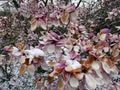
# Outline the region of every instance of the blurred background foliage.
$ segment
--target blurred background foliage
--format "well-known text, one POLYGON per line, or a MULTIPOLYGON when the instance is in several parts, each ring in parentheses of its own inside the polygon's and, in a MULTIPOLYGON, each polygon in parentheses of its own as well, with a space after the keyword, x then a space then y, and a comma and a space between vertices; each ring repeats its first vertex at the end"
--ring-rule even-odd
MULTIPOLYGON (((80 19, 80 23, 84 24, 89 30, 90 28, 91 23, 93 24, 97 24, 97 26, 94 31, 94 32, 98 33, 97 32, 100 30, 104 28, 108 28, 111 29, 112 34, 113 33, 117 32, 120 33, 120 31, 118 31, 115 27, 115 26, 119 26, 120 24, 120 0, 64 0, 62 1, 66 1, 66 5, 68 2, 73 2, 80 1, 82 2, 79 8, 80 10, 83 9, 84 9, 84 10, 83 14, 84 13, 83 17, 81 14, 80 19), (114 15, 112 15, 110 20, 108 17, 109 11, 110 12, 114 14, 118 14, 114 17, 114 15), (91 2, 88 2, 89 1, 91 2), (118 10, 115 10, 116 9, 118 10)), ((2 4, 1 3, 0 7, 2 7, 2 10, 0 12, 0 16, 11 16, 12 13, 17 11, 20 6, 19 3, 23 1, 21 0, 2 0, 6 2, 2 4)), ((49 1, 54 2, 54 0, 35 0, 38 1, 44 1, 46 3, 49 1)), ((22 19, 24 18, 20 18, 18 19, 22 19)))

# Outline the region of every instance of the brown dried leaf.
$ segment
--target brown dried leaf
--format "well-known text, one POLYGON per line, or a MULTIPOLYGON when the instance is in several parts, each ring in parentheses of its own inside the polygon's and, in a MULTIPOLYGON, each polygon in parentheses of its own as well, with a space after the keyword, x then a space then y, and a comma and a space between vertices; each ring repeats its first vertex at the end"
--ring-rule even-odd
POLYGON ((47 79, 49 83, 53 82, 54 81, 54 77, 48 76, 47 79))
POLYGON ((49 66, 53 67, 54 66, 56 65, 56 62, 50 61, 52 62, 48 62, 49 66))
POLYGON ((39 58, 35 57, 32 59, 33 63, 38 63, 39 62, 39 58))
POLYGON ((59 73, 61 73, 63 69, 64 68, 56 68, 56 71, 59 73))
POLYGON ((71 72, 75 73, 78 73, 82 71, 82 68, 76 68, 78 69, 75 69, 71 72))
POLYGON ((41 88, 44 84, 44 78, 41 77, 37 77, 34 82, 35 82, 35 85, 37 89, 41 89, 41 88))
POLYGON ((22 64, 19 70, 19 72, 21 75, 25 73, 27 66, 28 65, 22 64))
POLYGON ((24 64, 28 66, 29 64, 29 58, 27 58, 26 57, 25 62, 24 64))
POLYGON ((65 24, 67 21, 68 23, 69 14, 68 12, 67 14, 65 9, 63 12, 63 14, 61 18, 61 22, 65 24))
POLYGON ((57 76, 61 73, 59 71, 58 73, 55 69, 53 72, 48 75, 51 77, 57 76))
POLYGON ((16 45, 18 48, 18 49, 22 50, 23 48, 23 44, 21 43, 16 43, 16 45))
POLYGON ((58 82, 58 89, 62 89, 64 86, 63 80, 60 78, 58 82))
POLYGON ((36 22, 36 18, 32 18, 30 22, 30 24, 32 24, 36 22))
POLYGON ((112 61, 110 61, 112 60, 108 58, 106 62, 107 62, 107 63, 110 67, 111 69, 114 65, 114 62, 112 61))

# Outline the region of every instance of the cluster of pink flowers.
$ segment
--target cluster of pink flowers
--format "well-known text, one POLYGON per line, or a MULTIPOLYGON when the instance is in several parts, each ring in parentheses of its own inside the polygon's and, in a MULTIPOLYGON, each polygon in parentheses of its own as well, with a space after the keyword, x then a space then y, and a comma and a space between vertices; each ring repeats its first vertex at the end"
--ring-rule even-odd
POLYGON ((69 24, 69 22, 71 22, 76 21, 74 20, 78 18, 74 18, 76 16, 77 17, 77 12, 75 12, 75 8, 76 9, 74 2, 73 4, 70 4, 66 6, 65 3, 66 2, 58 2, 55 4, 49 3, 46 7, 42 1, 38 3, 39 2, 33 1, 32 3, 28 2, 21 3, 20 5, 21 7, 19 9, 20 14, 21 14, 26 17, 30 17, 31 16, 33 17, 30 22, 31 26, 31 30, 33 31, 39 26, 44 29, 46 30, 53 25, 56 26, 61 26, 69 24), (35 6, 34 8, 31 6, 35 6))
POLYGON ((114 9, 110 12, 108 12, 108 19, 115 19, 116 17, 120 17, 120 9, 116 8, 114 9))
MULTIPOLYGON (((39 76, 35 79, 35 84, 36 88, 43 90, 83 90, 88 89, 93 90, 97 88, 101 88, 101 90, 108 89, 106 90, 111 90, 111 89, 115 90, 120 89, 120 85, 116 82, 115 82, 111 79, 116 75, 118 75, 119 71, 116 65, 117 63, 120 59, 120 35, 118 34, 111 34, 109 29, 105 28, 101 30, 96 35, 92 32, 88 32, 88 31, 85 26, 80 24, 78 20, 78 11, 75 5, 76 4, 71 4, 65 5, 65 3, 63 2, 56 3, 55 5, 51 4, 51 3, 46 6, 41 2, 36 2, 33 0, 32 3, 28 2, 21 3, 20 6, 19 10, 20 14, 21 14, 26 17, 32 17, 29 23, 31 24, 30 29, 31 31, 35 31, 38 27, 40 27, 45 31, 41 31, 42 36, 36 36, 38 39, 39 43, 38 45, 34 47, 31 45, 27 45, 23 43, 16 43, 16 46, 6 46, 3 50, 13 57, 17 58, 19 60, 20 66, 19 71, 20 75, 27 73, 32 76, 34 76, 38 67, 42 67, 40 68, 46 72, 41 74, 44 74, 39 76), (63 33, 65 35, 60 35, 51 30, 52 26, 64 28, 67 28, 67 32, 63 33), (51 55, 55 58, 48 58, 50 54, 51 55), (50 88, 54 88, 55 89, 50 89, 50 88), (35 5, 34 9, 33 5, 35 5)), ((34 33, 30 34, 34 36, 34 33)))
MULTIPOLYGON (((6 50, 10 50, 12 54, 12 55, 21 57, 20 58, 19 60, 21 64, 20 73, 20 74, 24 74, 27 71, 30 75, 34 75, 34 73, 38 66, 41 66, 43 70, 46 70, 48 79, 45 80, 44 76, 40 78, 45 81, 41 81, 44 86, 45 82, 50 83, 52 83, 57 78, 58 89, 62 89, 63 90, 68 84, 72 88, 76 89, 79 87, 87 87, 93 89, 97 88, 97 87, 110 84, 113 89, 118 88, 120 88, 119 84, 113 84, 115 83, 111 81, 113 76, 118 74, 119 71, 116 66, 117 62, 118 60, 119 62, 120 54, 119 56, 120 50, 119 52, 120 46, 120 41, 119 43, 120 36, 117 34, 111 34, 108 29, 105 28, 100 31, 97 35, 90 35, 85 31, 78 33, 78 31, 75 31, 76 35, 75 39, 72 34, 71 32, 70 37, 66 38, 61 38, 60 36, 53 32, 47 33, 40 42, 39 46, 34 47, 30 47, 30 49, 26 48, 21 48, 23 45, 19 43, 16 47, 11 47, 11 49, 7 47, 6 46, 6 50), (50 54, 51 54, 55 55, 56 59, 46 59, 46 57, 50 54)), ((36 81, 36 86, 37 84, 39 88, 39 81, 36 81)))

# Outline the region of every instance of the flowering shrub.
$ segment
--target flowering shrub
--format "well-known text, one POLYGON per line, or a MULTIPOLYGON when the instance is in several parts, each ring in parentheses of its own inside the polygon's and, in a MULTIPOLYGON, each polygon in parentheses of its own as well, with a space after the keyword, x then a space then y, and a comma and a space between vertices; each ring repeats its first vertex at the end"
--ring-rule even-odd
MULTIPOLYGON (((78 4, 70 3, 64 1, 64 0, 56 2, 52 2, 41 0, 33 0, 27 1, 20 0, 18 5, 18 12, 10 17, 5 17, 1 16, 1 21, 0 26, 4 33, 1 33, 2 38, 1 39, 1 49, 2 47, 0 58, 0 67, 1 71, 0 74, 1 86, 3 90, 17 90, 15 89, 22 90, 36 90, 34 89, 43 90, 86 90, 84 89, 93 90, 97 89, 104 90, 109 90, 113 89, 118 90, 120 89, 120 85, 115 78, 119 73, 119 69, 116 67, 119 62, 120 56, 120 35, 117 33, 111 33, 111 30, 107 28, 100 29, 95 35, 94 31, 90 31, 79 21, 79 16, 84 16, 84 11, 79 10, 79 7, 78 7, 82 0, 79 0, 78 4), (13 40, 13 42, 10 41, 13 40)), ((119 16, 119 9, 114 9, 112 12, 118 12, 117 15, 113 13, 112 18, 109 15, 111 12, 108 13, 108 19, 115 19, 113 17, 119 16)), ((97 26, 97 24, 93 24, 90 28, 93 28, 97 26)))

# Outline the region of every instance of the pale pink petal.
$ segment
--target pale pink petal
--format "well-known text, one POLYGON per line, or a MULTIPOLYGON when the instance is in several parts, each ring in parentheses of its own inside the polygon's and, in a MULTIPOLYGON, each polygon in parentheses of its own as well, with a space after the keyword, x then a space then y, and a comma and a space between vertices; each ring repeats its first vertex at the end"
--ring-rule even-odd
POLYGON ((107 28, 105 28, 100 31, 104 33, 109 33, 111 31, 107 28))
POLYGON ((37 23, 36 22, 32 24, 31 25, 31 31, 34 31, 37 27, 37 23))
POLYGON ((95 60, 92 64, 92 69, 95 70, 99 70, 100 68, 100 66, 98 62, 96 61, 95 60))
POLYGON ((111 68, 111 72, 115 74, 118 74, 119 70, 116 66, 115 66, 111 68))
POLYGON ((71 87, 76 88, 79 86, 79 82, 77 78, 73 77, 71 77, 69 81, 71 87))
POLYGON ((18 61, 22 64, 25 63, 26 56, 25 58, 25 56, 21 56, 20 60, 18 61))
POLYGON ((65 10, 70 13, 71 12, 75 11, 76 9, 75 4, 72 4, 65 10))
POLYGON ((29 65, 27 68, 27 73, 28 71, 29 75, 33 76, 35 71, 35 69, 34 65, 29 65))
POLYGON ((41 65, 41 68, 44 70, 48 70, 49 67, 48 66, 44 61, 41 65))
POLYGON ((73 21, 73 23, 77 21, 77 17, 78 13, 77 12, 73 12, 72 14, 71 12, 71 18, 70 19, 72 23, 73 21))
POLYGON ((109 47, 105 47, 103 48, 104 52, 108 52, 110 48, 109 47))
POLYGON ((19 49, 15 47, 14 47, 13 46, 12 53, 14 56, 19 56, 23 54, 19 51, 19 49))
POLYGON ((117 50, 113 51, 112 55, 115 57, 117 57, 119 55, 120 51, 119 49, 115 49, 117 50))
POLYGON ((109 74, 110 74, 110 69, 109 65, 105 62, 102 62, 102 66, 105 72, 109 74))
POLYGON ((40 25, 42 29, 47 30, 47 25, 45 23, 41 23, 40 25))
POLYGON ((76 74, 76 78, 79 78, 77 79, 82 80, 85 74, 83 73, 78 73, 80 74, 76 74))
POLYGON ((87 74, 85 75, 86 83, 87 84, 89 88, 94 89, 97 87, 96 82, 94 78, 95 77, 93 77, 89 74, 87 74))
POLYGON ((97 86, 98 85, 104 85, 105 83, 105 81, 103 79, 99 78, 95 78, 97 86))
POLYGON ((74 50, 75 52, 79 52, 80 47, 78 46, 74 46, 74 50))
POLYGON ((48 54, 49 53, 54 53, 55 51, 55 45, 53 44, 48 45, 46 46, 48 54))
POLYGON ((77 89, 72 87, 68 84, 66 85, 64 90, 75 90, 77 89))
POLYGON ((105 41, 107 35, 105 34, 101 34, 99 38, 101 41, 105 41))
POLYGON ((96 73, 99 77, 99 78, 103 78, 102 73, 99 71, 101 70, 97 70, 95 71, 96 73))
POLYGON ((65 66, 65 71, 70 72, 73 70, 74 70, 69 64, 66 68, 65 66))

